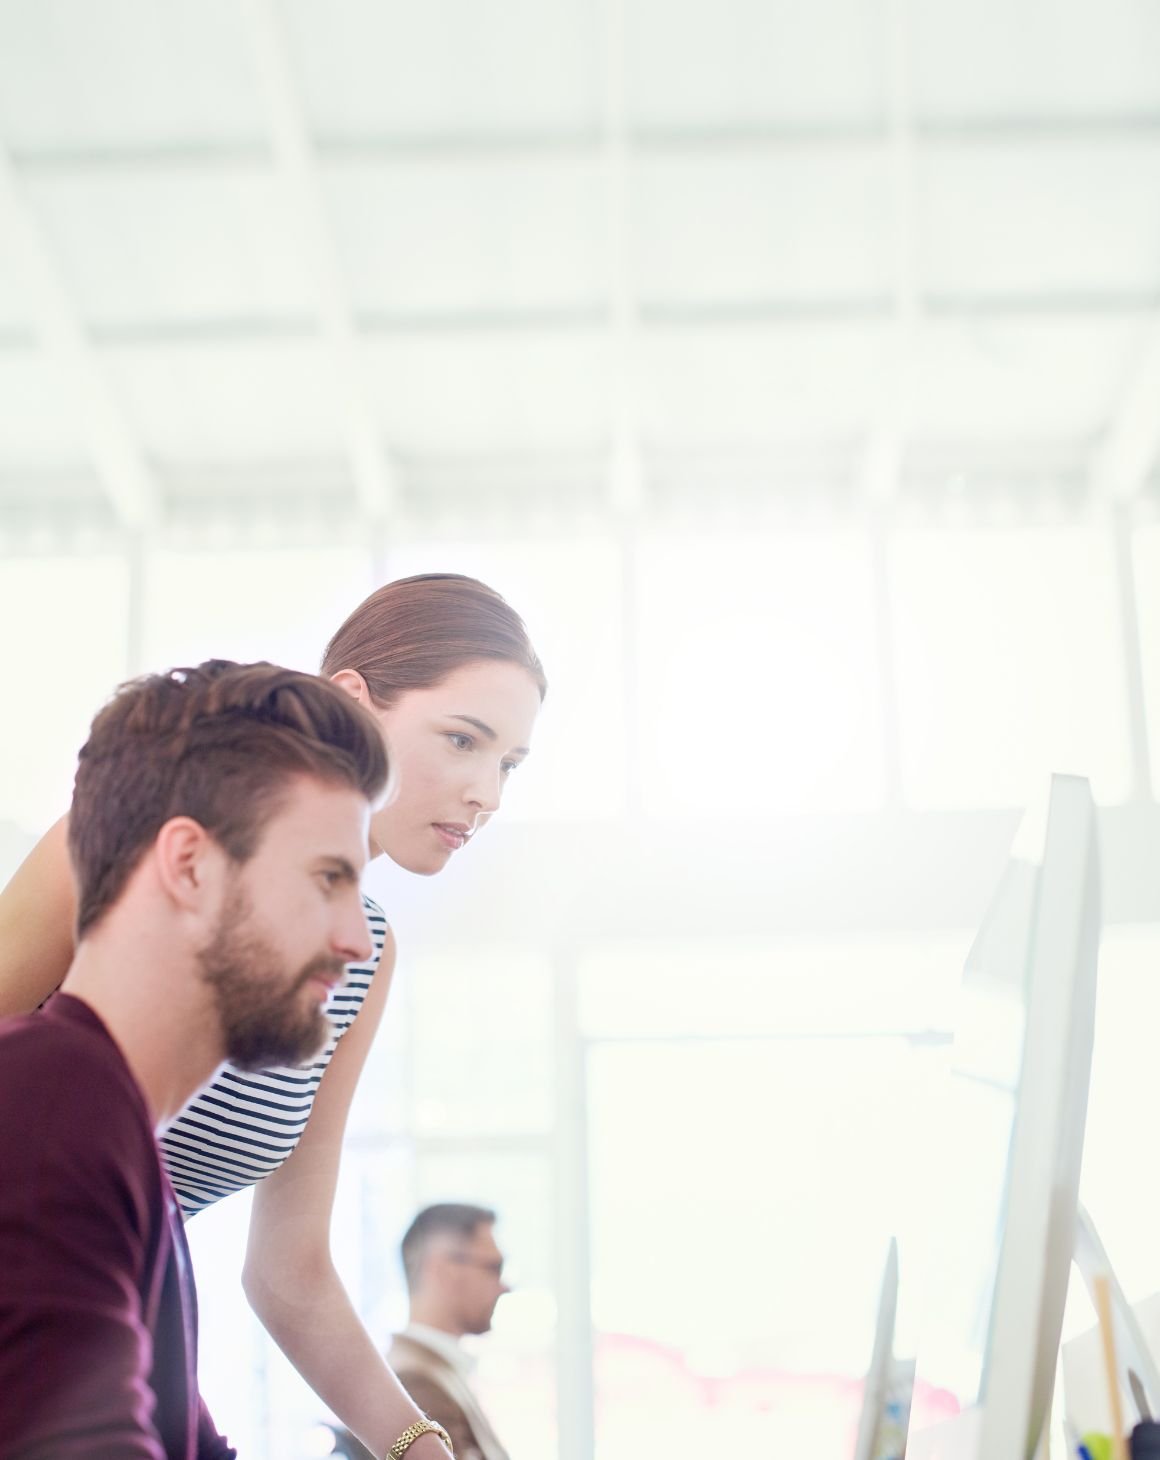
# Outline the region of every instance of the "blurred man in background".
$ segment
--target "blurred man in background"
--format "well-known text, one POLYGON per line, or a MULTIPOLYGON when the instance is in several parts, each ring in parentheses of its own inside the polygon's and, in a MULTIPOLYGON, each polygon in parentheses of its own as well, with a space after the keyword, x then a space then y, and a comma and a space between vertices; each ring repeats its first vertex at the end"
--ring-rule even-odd
MULTIPOLYGON (((489 1332, 497 1301, 509 1290, 503 1279, 504 1259, 494 1237, 495 1211, 470 1204, 447 1203, 429 1206, 418 1213, 402 1239, 401 1250, 410 1300, 410 1317, 406 1328, 394 1338, 387 1355, 388 1362, 419 1408, 449 1432, 457 1460, 509 1460, 506 1452, 488 1421, 470 1384, 476 1360, 462 1348, 462 1337, 489 1332)), ((341 1446, 356 1460, 363 1460, 370 1453, 344 1435, 341 1446)))

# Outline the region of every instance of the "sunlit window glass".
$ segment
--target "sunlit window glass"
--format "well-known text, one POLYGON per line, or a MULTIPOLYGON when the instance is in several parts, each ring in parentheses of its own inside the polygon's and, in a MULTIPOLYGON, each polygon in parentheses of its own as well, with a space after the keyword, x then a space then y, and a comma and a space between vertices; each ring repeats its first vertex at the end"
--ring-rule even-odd
POLYGON ((246 1190, 211 1206, 190 1222, 186 1230, 197 1284, 199 1328, 199 1385, 216 1422, 241 1453, 269 1454, 264 1406, 254 1403, 255 1394, 264 1394, 271 1343, 243 1296, 241 1281, 253 1193, 246 1190))
POLYGON ((1160 524, 1152 523, 1137 529, 1133 541, 1141 658, 1153 789, 1160 787, 1160 524))
POLYGON ((1101 528, 1068 526, 1019 530, 904 530, 891 541, 890 568, 904 787, 908 801, 919 807, 1022 806, 1051 771, 1087 775, 1098 800, 1115 803, 1128 795, 1131 779, 1122 639, 1111 534, 1101 528))
POLYGON ((864 537, 797 532, 757 538, 705 537, 645 542, 638 557, 640 773, 647 810, 661 814, 701 811, 729 815, 749 829, 756 813, 871 808, 880 804, 884 789, 882 721, 874 624, 871 555, 864 537))
MULTIPOLYGON (((648 1446, 677 1453, 720 1447, 751 1453, 851 1454, 886 1244, 895 1233, 905 1249, 907 1219, 925 1176, 916 1157, 938 1139, 932 1096, 941 1073, 936 1062, 904 1041, 730 1041, 651 1045, 631 1042, 596 1047, 590 1059, 593 1311, 596 1377, 597 1460, 625 1460, 648 1446)), ((900 1291, 898 1351, 915 1340, 909 1289, 900 1291)))
POLYGON ((7 557, 0 562, 0 621, 3 625, 4 667, 8 686, 4 724, 5 774, 0 779, 0 820, 36 837, 68 808, 77 755, 96 710, 128 673, 128 571, 124 559, 113 555, 7 557))
POLYGON ((1133 1144, 1133 1133, 1148 1123, 1155 1057, 1154 1036, 1160 1014, 1160 928, 1144 927, 1106 928, 1101 942, 1096 1028, 1080 1197, 1091 1212, 1122 1286, 1133 1301, 1160 1290, 1160 1247, 1156 1239, 1153 1176, 1142 1147, 1133 1144))
POLYGON ((228 550, 157 550, 148 559, 144 649, 145 663, 153 669, 216 657, 246 661, 262 659, 315 673, 328 639, 372 586, 370 550, 317 548, 308 550, 280 549, 228 550))
POLYGON ((952 1029, 954 1000, 968 941, 963 936, 948 935, 942 938, 821 940, 806 937, 759 944, 713 942, 608 946, 585 956, 580 963, 580 1020, 588 1038, 703 1038, 742 1032, 755 1036, 882 1034, 952 1029))
POLYGON ((459 952, 437 956, 418 955, 409 987, 413 1011, 412 1035, 415 1049, 429 1052, 413 1061, 414 1129, 419 1136, 543 1131, 552 1119, 552 969, 545 957, 501 949, 464 946, 459 952))

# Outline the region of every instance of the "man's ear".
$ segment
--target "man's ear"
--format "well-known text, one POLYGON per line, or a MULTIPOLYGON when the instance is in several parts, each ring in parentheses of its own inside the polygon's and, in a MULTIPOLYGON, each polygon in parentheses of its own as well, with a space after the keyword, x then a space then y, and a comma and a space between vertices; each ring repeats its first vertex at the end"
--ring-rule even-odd
POLYGON ((374 708, 369 689, 363 676, 357 671, 353 669, 343 669, 331 676, 331 682, 347 693, 366 709, 374 708))
POLYGON ((165 822, 159 831, 153 849, 158 880, 175 905, 183 911, 196 912, 203 910, 207 897, 216 896, 221 850, 215 841, 200 823, 188 816, 176 816, 165 822))

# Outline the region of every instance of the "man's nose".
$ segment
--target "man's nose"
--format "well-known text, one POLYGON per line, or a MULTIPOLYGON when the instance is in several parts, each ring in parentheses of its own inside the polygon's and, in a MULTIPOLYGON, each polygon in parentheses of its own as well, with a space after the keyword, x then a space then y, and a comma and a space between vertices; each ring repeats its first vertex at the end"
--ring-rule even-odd
POLYGON ((360 896, 353 907, 345 913, 336 934, 336 953, 347 963, 364 963, 370 959, 375 948, 360 896))

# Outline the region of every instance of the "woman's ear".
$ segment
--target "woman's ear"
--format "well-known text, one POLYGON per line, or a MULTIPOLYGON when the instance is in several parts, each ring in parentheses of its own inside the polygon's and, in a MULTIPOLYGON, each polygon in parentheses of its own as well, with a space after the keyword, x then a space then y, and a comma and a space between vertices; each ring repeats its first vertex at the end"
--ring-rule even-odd
POLYGON ((351 669, 343 669, 331 676, 331 682, 346 692, 365 708, 372 709, 372 701, 370 693, 364 678, 358 671, 351 669))

